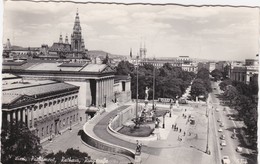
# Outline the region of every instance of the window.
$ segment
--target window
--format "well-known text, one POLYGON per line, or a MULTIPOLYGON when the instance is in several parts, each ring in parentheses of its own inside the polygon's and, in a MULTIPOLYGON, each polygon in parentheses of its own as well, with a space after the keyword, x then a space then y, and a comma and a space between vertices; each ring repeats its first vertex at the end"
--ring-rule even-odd
POLYGON ((125 81, 123 81, 122 84, 122 91, 125 91, 125 81))

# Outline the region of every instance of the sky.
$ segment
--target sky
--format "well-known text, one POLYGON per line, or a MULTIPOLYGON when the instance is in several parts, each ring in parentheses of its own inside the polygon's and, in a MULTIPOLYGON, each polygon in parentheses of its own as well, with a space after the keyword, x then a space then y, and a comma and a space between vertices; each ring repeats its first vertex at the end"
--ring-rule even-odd
MULTIPOLYGON (((254 58, 259 50, 260 13, 259 8, 236 7, 186 7, 175 5, 138 5, 92 4, 59 3, 51 2, 41 2, 41 3, 21 1, 5 1, 4 6, 3 44, 9 38, 12 45, 16 45, 26 47, 40 47, 42 43, 51 46, 54 42, 58 42, 60 33, 65 38, 66 33, 70 37, 72 31, 77 9, 78 8, 83 37, 85 41, 85 45, 88 50, 103 50, 113 54, 124 55, 129 55, 131 48, 134 56, 138 54, 139 48, 145 46, 147 49, 147 57, 176 57, 185 55, 194 58, 221 60, 243 60, 247 58, 254 58)), ((248 5, 254 5, 253 3, 248 5)))

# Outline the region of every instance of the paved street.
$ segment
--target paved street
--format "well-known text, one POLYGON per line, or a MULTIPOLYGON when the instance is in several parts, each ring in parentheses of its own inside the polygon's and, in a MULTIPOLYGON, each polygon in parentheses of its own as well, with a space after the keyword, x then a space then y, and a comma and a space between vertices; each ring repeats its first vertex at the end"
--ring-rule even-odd
POLYGON ((98 159, 102 160, 104 159, 109 161, 107 162, 112 164, 115 163, 129 163, 129 160, 125 157, 120 155, 112 154, 114 153, 103 152, 99 150, 93 148, 83 144, 79 135, 78 134, 79 130, 81 130, 83 126, 83 124, 82 123, 72 127, 72 131, 67 131, 63 134, 53 139, 53 142, 50 143, 49 141, 45 142, 43 145, 44 152, 45 151, 49 153, 52 152, 65 151, 69 148, 72 148, 80 150, 81 152, 85 152, 89 154, 90 155, 92 159, 98 159))
MULTIPOLYGON (((168 163, 176 163, 189 164, 196 163, 205 164, 209 161, 216 164, 221 163, 221 160, 224 155, 228 155, 233 163, 239 164, 244 155, 234 151, 239 144, 238 140, 231 139, 231 136, 236 125, 234 121, 228 119, 227 114, 231 112, 231 109, 227 109, 227 111, 223 111, 223 107, 219 104, 219 100, 217 99, 215 93, 219 90, 214 90, 210 96, 213 106, 208 106, 205 104, 196 104, 196 103, 178 107, 175 106, 172 111, 172 118, 167 113, 165 120, 165 128, 163 129, 161 125, 157 131, 159 132, 160 136, 157 141, 151 141, 142 146, 142 159, 143 163, 154 164, 163 162, 168 163), (220 140, 221 134, 225 134, 227 145, 221 151, 220 140), (189 114, 195 118, 195 125, 190 125, 188 122, 188 118, 189 114), (219 119, 224 123, 223 131, 222 133, 218 132, 220 123, 216 121, 219 119), (172 128, 173 123, 177 125, 179 131, 174 131, 172 128), (208 141, 208 150, 210 151, 210 155, 206 153, 207 145, 208 141), (220 109, 220 111, 216 111, 215 108, 220 109)), ((72 131, 66 131, 63 135, 58 137, 51 143, 45 143, 43 147, 50 152, 52 151, 56 152, 60 150, 65 150, 68 148, 72 147, 88 153, 95 159, 101 159, 105 158, 109 160, 109 163, 127 163, 129 160, 123 156, 113 154, 113 157, 111 154, 94 149, 87 146, 82 143, 79 136, 77 135, 78 131, 82 128, 83 124, 79 124, 74 126, 72 131)), ((107 142, 134 150, 135 150, 137 144, 130 143, 126 141, 119 139, 107 132, 106 128, 110 119, 116 115, 120 111, 125 109, 129 105, 124 105, 114 110, 111 109, 104 113, 100 118, 93 122, 93 133, 99 138, 107 142)), ((156 106, 160 109, 166 109, 170 106, 159 104, 156 106)))
MULTIPOLYGON (((218 144, 220 144, 221 140, 220 138, 222 134, 225 135, 225 140, 227 144, 226 146, 222 146, 218 145, 219 149, 222 147, 221 154, 221 158, 224 156, 229 156, 231 163, 241 164, 245 161, 246 155, 247 157, 250 152, 248 148, 247 149, 243 143, 240 143, 239 139, 232 139, 231 137, 234 132, 234 128, 238 134, 235 136, 239 136, 239 129, 241 122, 233 120, 230 120, 228 116, 232 113, 233 115, 237 112, 225 106, 220 105, 219 99, 216 97, 220 92, 218 85, 218 83, 213 83, 211 87, 215 88, 210 95, 213 104, 212 107, 213 112, 215 121, 216 121, 216 129, 222 128, 224 132, 217 132, 218 134, 217 139, 219 140, 218 144), (243 148, 243 152, 241 153, 236 152, 236 149, 238 146, 243 148), (217 120, 221 120, 221 121, 224 125, 224 127, 220 127, 220 122, 217 122, 217 120)), ((249 163, 255 164, 256 162, 251 159, 247 159, 249 163)))

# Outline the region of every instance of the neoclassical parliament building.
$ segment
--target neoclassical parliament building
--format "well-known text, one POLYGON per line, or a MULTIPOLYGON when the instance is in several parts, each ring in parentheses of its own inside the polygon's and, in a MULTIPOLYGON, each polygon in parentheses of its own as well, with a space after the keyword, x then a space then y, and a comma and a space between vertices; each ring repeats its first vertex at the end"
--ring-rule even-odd
MULTIPOLYGON (((54 43, 53 46, 42 54, 46 58, 42 58, 23 60, 8 60, 4 59, 2 66, 2 116, 3 127, 7 121, 22 121, 40 138, 42 142, 69 129, 77 123, 86 121, 89 116, 102 108, 104 108, 116 102, 123 103, 131 100, 131 80, 129 76, 116 76, 114 68, 107 64, 95 64, 82 60, 78 61, 58 60, 52 56, 54 51, 64 52, 65 57, 80 59, 84 59, 85 48, 81 30, 78 11, 77 11, 73 31, 71 38, 71 44, 68 43, 68 38, 66 38, 64 44, 61 37, 59 43, 54 43)), ((9 45, 7 53, 16 53, 9 45)))

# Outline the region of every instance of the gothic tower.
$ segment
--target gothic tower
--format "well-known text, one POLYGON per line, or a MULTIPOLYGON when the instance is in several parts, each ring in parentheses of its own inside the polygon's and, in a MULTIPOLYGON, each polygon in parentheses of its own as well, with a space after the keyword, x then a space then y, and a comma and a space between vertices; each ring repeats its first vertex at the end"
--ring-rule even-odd
POLYGON ((61 35, 60 33, 59 43, 63 43, 62 33, 61 35))
POLYGON ((81 52, 85 51, 85 47, 84 42, 82 36, 80 23, 78 11, 77 11, 74 24, 73 31, 73 32, 71 36, 71 49, 72 51, 81 52))

